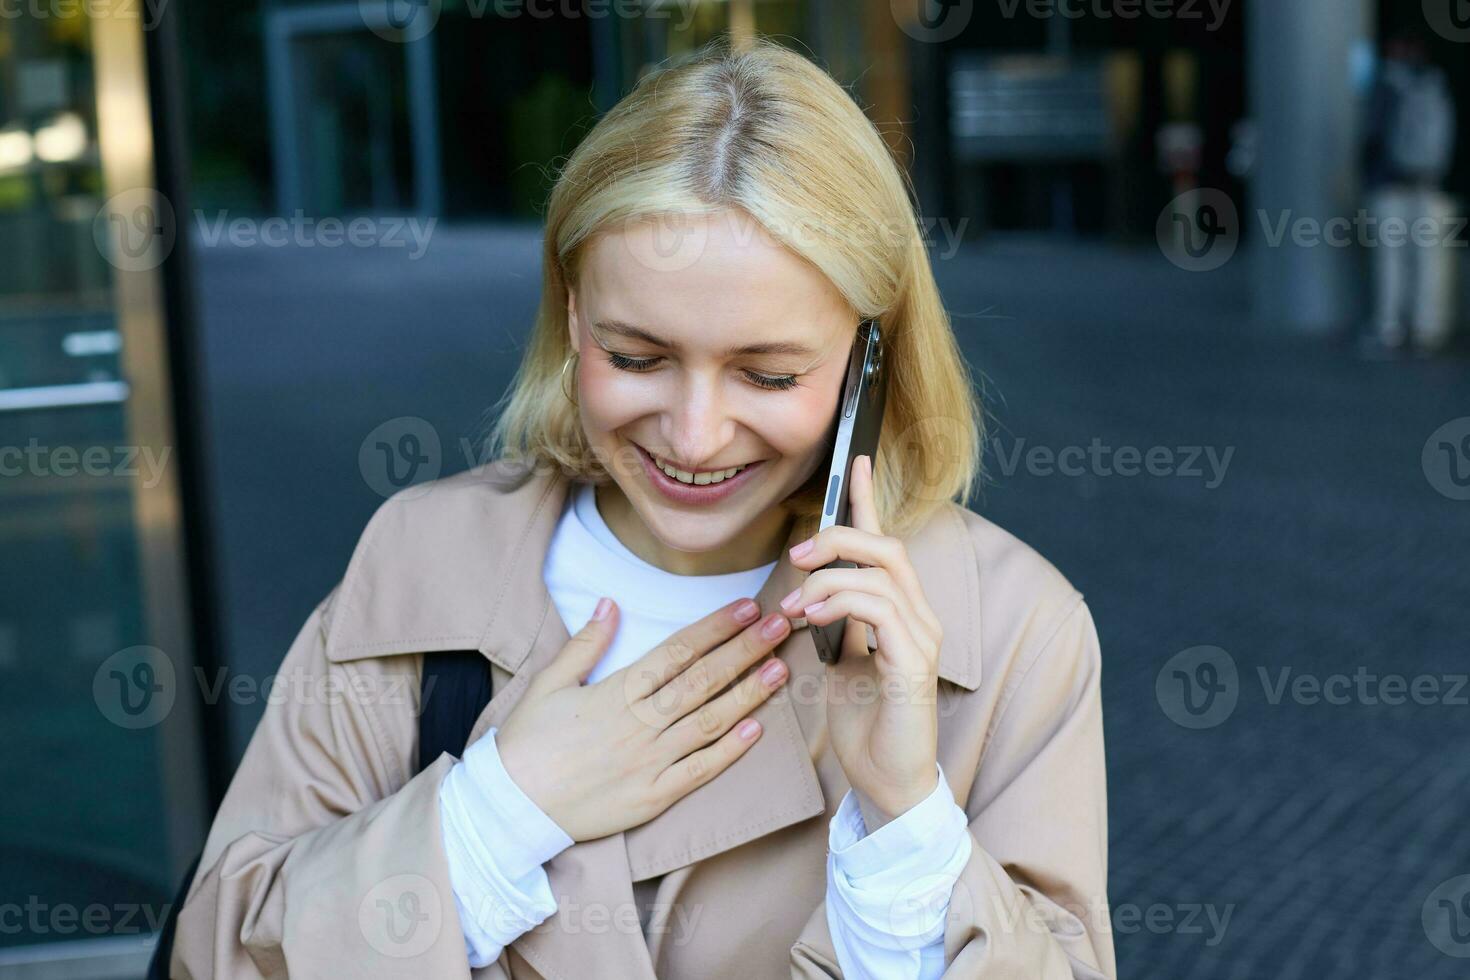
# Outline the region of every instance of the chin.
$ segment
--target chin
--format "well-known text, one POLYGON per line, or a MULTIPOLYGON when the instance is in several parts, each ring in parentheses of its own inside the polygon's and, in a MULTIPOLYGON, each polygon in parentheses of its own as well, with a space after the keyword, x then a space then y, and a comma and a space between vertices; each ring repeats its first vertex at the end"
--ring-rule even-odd
POLYGON ((667 547, 683 552, 696 553, 715 551, 733 541, 750 522, 744 514, 723 515, 671 513, 660 508, 660 513, 639 515, 655 536, 667 547))

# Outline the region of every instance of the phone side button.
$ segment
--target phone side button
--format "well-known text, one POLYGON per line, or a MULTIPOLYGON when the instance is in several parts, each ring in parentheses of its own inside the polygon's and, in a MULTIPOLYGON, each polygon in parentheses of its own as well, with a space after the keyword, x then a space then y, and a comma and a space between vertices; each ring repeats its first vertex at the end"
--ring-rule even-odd
POLYGON ((830 479, 828 492, 824 509, 824 515, 829 516, 834 515, 837 502, 838 491, 840 486, 841 480, 840 474, 833 474, 830 479))

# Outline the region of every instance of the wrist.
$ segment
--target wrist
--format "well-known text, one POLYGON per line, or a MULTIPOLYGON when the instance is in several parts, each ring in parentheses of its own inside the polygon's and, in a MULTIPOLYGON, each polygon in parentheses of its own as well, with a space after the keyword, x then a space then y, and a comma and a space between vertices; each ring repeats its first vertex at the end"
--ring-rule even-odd
POLYGON ((493 727, 486 735, 492 745, 501 772, 512 782, 522 795, 541 812, 554 820, 553 809, 559 810, 554 799, 543 789, 537 777, 541 771, 533 761, 523 760, 520 754, 520 743, 507 738, 493 727))
POLYGON ((932 793, 938 784, 938 766, 930 766, 927 779, 913 786, 904 788, 886 788, 871 795, 854 786, 853 790, 868 833, 874 832, 886 823, 890 822, 920 803, 932 793))
POLYGON ((527 873, 534 867, 538 867, 576 841, 535 798, 531 797, 506 765, 496 738, 496 730, 493 726, 481 739, 467 748, 459 767, 451 775, 465 779, 457 789, 478 819, 495 828, 495 836, 502 841, 515 843, 514 854, 518 860, 507 859, 505 870, 513 877, 527 873))

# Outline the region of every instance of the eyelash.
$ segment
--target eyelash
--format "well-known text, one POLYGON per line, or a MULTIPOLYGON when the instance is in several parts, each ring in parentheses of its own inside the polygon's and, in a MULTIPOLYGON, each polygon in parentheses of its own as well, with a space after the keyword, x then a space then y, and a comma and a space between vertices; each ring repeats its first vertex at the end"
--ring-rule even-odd
MULTIPOLYGON (((788 390, 798 385, 795 376, 771 376, 749 371, 743 371, 748 380, 758 387, 768 390, 788 390)), ((660 358, 647 358, 639 359, 608 351, 609 362, 612 366, 620 370, 639 372, 651 370, 660 358)))

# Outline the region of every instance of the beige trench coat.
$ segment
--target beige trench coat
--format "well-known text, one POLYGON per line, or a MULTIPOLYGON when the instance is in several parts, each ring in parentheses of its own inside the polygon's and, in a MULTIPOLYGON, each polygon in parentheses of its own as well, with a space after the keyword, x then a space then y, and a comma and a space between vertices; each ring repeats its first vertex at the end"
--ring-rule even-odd
MULTIPOLYGON (((409 490, 382 504, 360 538, 343 579, 311 614, 285 657, 275 690, 211 828, 197 874, 179 916, 172 970, 180 978, 457 978, 471 975, 441 840, 437 788, 455 759, 443 754, 416 775, 419 675, 425 651, 478 649, 493 665, 494 696, 470 736, 502 723, 530 681, 569 637, 541 579, 544 556, 570 483, 558 472, 501 461, 409 490)), ((948 504, 906 544, 944 633, 938 694, 939 760, 973 835, 973 854, 953 890, 944 935, 946 978, 1112 977, 1116 974, 1106 901, 1106 803, 1098 637, 1083 599, 1053 567, 1021 542, 968 510, 948 504)), ((641 827, 569 847, 545 865, 559 911, 474 974, 475 980, 733 980, 841 977, 823 906, 828 822, 849 785, 825 735, 824 670, 803 620, 776 652, 791 668, 788 684, 755 711, 764 734, 733 766, 641 827), (638 911, 651 912, 645 934, 638 911)), ((767 611, 806 575, 783 557, 756 598, 767 611)))

